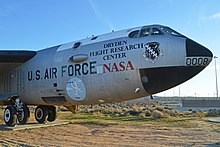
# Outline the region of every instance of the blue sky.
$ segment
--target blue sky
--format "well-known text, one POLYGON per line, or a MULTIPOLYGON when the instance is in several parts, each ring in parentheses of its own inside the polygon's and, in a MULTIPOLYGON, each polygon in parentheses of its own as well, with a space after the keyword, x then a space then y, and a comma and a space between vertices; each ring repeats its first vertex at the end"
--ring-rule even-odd
MULTIPOLYGON (((89 36, 102 34, 110 32, 112 30, 117 30, 129 28, 131 27, 152 24, 161 24, 169 26, 187 36, 211 49, 215 56, 220 57, 220 0, 186 0, 182 1, 178 0, 113 0, 67 0, 63 1, 59 0, 40 0, 36 1, 24 0, 20 1, 14 0, 0 0, 0 49, 25 49, 36 50, 68 42, 85 38, 89 36)), ((215 85, 214 62, 212 62, 209 67, 208 67, 193 79, 180 86, 180 95, 185 96, 189 95, 196 96, 215 96, 215 85)), ((174 88, 159 95, 179 95, 179 87, 174 88)), ((219 65, 220 59, 217 59, 218 76, 220 80, 220 67, 219 65)))

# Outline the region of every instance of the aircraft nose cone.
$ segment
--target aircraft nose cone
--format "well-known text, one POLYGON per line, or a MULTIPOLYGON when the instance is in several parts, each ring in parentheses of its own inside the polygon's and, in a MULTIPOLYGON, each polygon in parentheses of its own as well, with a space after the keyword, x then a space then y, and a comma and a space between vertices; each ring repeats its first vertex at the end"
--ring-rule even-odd
POLYGON ((140 74, 142 81, 142 83, 146 92, 151 95, 168 89, 176 86, 188 80, 199 73, 200 72, 206 67, 208 66, 212 59, 213 55, 211 51, 205 47, 192 40, 188 38, 186 40, 186 51, 187 57, 186 55, 185 65, 181 66, 166 66, 154 68, 146 68, 140 69, 140 74))
POLYGON ((187 57, 211 57, 212 59, 213 55, 212 52, 210 50, 196 42, 188 38, 186 40, 186 49, 187 57))

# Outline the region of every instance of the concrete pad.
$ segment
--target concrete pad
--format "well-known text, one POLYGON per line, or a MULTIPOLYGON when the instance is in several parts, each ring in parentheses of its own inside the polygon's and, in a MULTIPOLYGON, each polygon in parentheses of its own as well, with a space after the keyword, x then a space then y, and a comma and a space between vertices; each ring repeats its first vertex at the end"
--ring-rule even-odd
POLYGON ((24 125, 16 125, 13 127, 8 126, 4 124, 5 125, 0 125, 0 129, 1 131, 14 130, 14 131, 21 130, 34 129, 38 128, 42 128, 56 126, 69 124, 69 122, 66 122, 57 121, 53 122, 48 122, 44 124, 34 123, 28 123, 24 125))
POLYGON ((220 118, 210 118, 212 119, 208 119, 208 121, 218 123, 220 123, 220 118))

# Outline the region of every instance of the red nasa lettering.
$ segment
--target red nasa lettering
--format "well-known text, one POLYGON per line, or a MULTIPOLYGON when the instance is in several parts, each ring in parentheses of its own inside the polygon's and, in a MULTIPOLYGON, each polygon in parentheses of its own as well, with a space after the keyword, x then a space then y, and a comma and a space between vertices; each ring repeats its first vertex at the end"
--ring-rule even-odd
POLYGON ((117 72, 130 70, 134 70, 134 68, 132 62, 130 61, 126 62, 122 61, 118 63, 113 63, 103 64, 104 72, 104 73, 109 72, 117 72))

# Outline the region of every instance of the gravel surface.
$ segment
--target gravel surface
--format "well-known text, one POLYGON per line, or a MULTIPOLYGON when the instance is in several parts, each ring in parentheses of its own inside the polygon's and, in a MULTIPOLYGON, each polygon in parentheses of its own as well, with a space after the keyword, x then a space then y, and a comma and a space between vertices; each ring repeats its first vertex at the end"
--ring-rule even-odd
POLYGON ((16 131, 0 131, 0 145, 3 146, 94 146, 136 146, 213 146, 220 146, 220 124, 216 123, 212 123, 207 121, 197 120, 193 121, 198 125, 188 128, 183 126, 177 127, 167 127, 155 125, 145 124, 147 125, 112 125, 108 124, 104 125, 84 124, 78 124, 70 123, 72 124, 51 127, 16 131))

